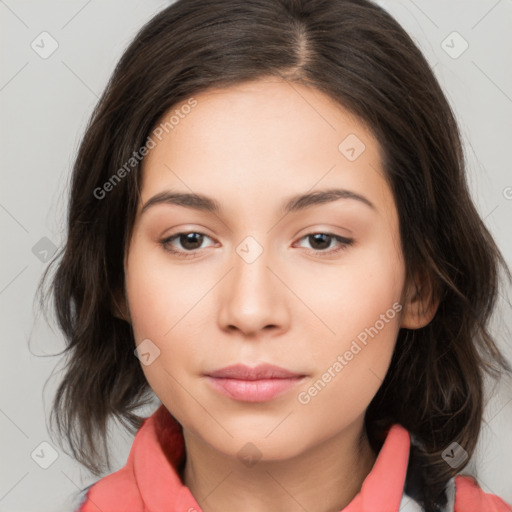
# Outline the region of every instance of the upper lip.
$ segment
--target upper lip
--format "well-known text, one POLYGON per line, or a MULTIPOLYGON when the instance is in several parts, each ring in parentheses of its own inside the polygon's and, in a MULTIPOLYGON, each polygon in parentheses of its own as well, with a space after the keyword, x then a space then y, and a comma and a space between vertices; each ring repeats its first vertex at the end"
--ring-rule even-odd
POLYGON ((301 377, 306 376, 303 374, 295 373, 275 365, 267 364, 262 364, 255 367, 251 367, 241 364, 235 364, 209 373, 206 375, 216 378, 227 378, 243 380, 277 379, 281 379, 301 377))

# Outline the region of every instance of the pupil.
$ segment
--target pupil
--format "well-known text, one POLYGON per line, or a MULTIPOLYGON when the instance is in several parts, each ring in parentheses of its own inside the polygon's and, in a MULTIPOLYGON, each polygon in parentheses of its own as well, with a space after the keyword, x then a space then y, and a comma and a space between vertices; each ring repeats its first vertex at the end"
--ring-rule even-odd
POLYGON ((199 238, 199 244, 197 237, 201 237, 203 236, 196 233, 188 233, 190 234, 182 235, 181 238, 180 243, 181 241, 183 247, 188 249, 193 250, 201 246, 201 238, 199 238), (188 246, 189 243, 192 244, 192 247, 188 246), (195 247, 194 244, 198 245, 198 247, 195 247), (193 239, 196 238, 196 240, 193 239))
POLYGON ((322 247, 318 247, 316 248, 323 249, 324 249, 329 246, 330 236, 331 235, 319 234, 313 234, 315 235, 310 235, 315 241, 315 243, 319 242, 321 246, 322 244, 321 238, 325 239, 324 240, 324 242, 322 247), (325 243, 325 240, 327 237, 327 243, 325 243))

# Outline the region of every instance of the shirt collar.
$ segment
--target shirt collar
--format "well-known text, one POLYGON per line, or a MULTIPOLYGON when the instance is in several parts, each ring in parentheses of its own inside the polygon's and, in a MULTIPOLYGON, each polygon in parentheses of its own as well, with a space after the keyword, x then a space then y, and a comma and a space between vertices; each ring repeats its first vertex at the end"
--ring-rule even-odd
MULTIPOLYGON (((153 415, 147 418, 137 434, 132 447, 133 469, 136 482, 148 512, 159 512, 163 510, 188 510, 200 512, 201 508, 187 487, 182 483, 179 472, 185 458, 185 448, 181 425, 172 416, 162 404, 153 415)), ((390 427, 373 467, 363 482, 361 490, 341 512, 398 512, 403 493, 409 455, 410 441, 409 432, 399 424, 395 424, 390 427)))

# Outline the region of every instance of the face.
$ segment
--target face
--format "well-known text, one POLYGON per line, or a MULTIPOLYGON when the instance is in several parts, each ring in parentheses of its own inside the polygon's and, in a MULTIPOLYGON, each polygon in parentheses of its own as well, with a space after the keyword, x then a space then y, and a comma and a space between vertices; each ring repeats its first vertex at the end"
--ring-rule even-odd
POLYGON ((400 246, 398 216, 390 189, 383 175, 378 143, 371 132, 339 105, 315 89, 270 78, 198 94, 193 108, 173 107, 165 119, 177 110, 182 114, 169 130, 161 130, 144 161, 142 197, 125 261, 126 295, 135 338, 145 354, 142 368, 153 391, 184 428, 224 454, 235 456, 250 441, 269 459, 288 459, 351 427, 360 420, 386 374, 401 324, 405 269, 400 246), (236 364, 252 367, 273 364, 294 374, 289 379, 272 373, 250 382, 240 374, 214 378, 211 373, 236 364), (197 208, 164 194, 200 194, 216 202, 218 209, 197 208), (322 201, 296 201, 291 209, 284 208, 293 198, 330 189, 344 190, 341 195, 324 196, 322 201))

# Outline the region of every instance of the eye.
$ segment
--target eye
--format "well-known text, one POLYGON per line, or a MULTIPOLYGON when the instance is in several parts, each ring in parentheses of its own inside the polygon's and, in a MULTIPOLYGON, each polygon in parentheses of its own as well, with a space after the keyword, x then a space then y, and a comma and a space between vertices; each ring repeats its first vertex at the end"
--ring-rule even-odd
POLYGON ((205 237, 211 238, 204 234, 199 232, 182 232, 171 236, 159 242, 164 248, 164 249, 180 257, 189 258, 195 256, 194 252, 200 248, 205 237), (172 244, 175 240, 178 241, 185 250, 175 249, 172 244))
POLYGON ((332 233, 327 233, 319 232, 306 235, 299 240, 308 240, 312 245, 313 249, 319 249, 312 252, 321 256, 328 255, 332 255, 344 250, 349 246, 353 244, 354 240, 352 239, 339 236, 332 233), (326 251, 325 249, 329 247, 333 241, 338 242, 339 246, 335 249, 326 251))
MULTIPOLYGON (((196 252, 200 249, 205 238, 211 238, 203 233, 197 232, 181 232, 175 234, 160 241, 160 243, 165 250, 181 258, 191 258, 196 256, 196 252), (178 241, 183 249, 176 249, 172 242, 178 241)), ((331 233, 318 232, 309 234, 304 236, 300 240, 308 239, 312 244, 312 252, 320 256, 337 254, 339 252, 344 250, 349 246, 353 244, 354 240, 349 238, 342 237, 331 233), (325 249, 329 247, 334 240, 339 244, 338 248, 326 251, 325 249)))

